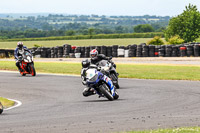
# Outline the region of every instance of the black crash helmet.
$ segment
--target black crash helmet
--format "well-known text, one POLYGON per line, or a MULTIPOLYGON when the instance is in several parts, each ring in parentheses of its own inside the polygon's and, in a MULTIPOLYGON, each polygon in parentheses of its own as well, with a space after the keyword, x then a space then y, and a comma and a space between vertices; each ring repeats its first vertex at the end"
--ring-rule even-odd
POLYGON ((85 68, 89 67, 90 63, 91 62, 87 59, 85 60, 83 60, 82 63, 82 67, 85 68))

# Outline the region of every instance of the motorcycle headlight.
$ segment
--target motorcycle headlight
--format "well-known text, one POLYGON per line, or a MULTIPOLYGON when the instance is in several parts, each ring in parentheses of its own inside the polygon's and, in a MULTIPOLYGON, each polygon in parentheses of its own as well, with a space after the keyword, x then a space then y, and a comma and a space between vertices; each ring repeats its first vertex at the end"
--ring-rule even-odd
POLYGON ((30 62, 26 59, 24 59, 25 62, 30 62))
POLYGON ((27 58, 27 59, 30 63, 31 61, 31 59, 29 55, 27 58))
POLYGON ((102 67, 102 68, 104 71, 108 71, 109 69, 109 67, 105 66, 106 67, 102 67))
POLYGON ((98 74, 96 74, 90 79, 88 80, 91 82, 95 82, 97 80, 98 76, 98 74))

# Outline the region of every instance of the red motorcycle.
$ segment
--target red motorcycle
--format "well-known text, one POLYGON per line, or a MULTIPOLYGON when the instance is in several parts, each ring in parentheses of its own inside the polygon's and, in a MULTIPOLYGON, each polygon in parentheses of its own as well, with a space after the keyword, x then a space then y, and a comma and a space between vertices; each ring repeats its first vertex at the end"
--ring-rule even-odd
POLYGON ((23 77, 24 76, 27 74, 31 74, 32 76, 36 76, 36 72, 34 66, 33 58, 32 54, 27 51, 23 51, 25 52, 18 58, 21 60, 20 66, 21 70, 20 73, 23 77))

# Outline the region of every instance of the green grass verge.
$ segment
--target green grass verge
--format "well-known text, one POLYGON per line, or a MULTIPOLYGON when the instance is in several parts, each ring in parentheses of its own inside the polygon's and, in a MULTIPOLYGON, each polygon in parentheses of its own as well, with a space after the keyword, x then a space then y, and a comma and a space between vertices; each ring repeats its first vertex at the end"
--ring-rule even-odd
MULTIPOLYGON (((40 46, 49 47, 58 46, 62 46, 64 44, 68 44, 78 46, 91 46, 91 45, 95 46, 99 46, 106 45, 104 46, 117 45, 121 45, 126 46, 132 44, 136 44, 145 43, 152 38, 127 38, 125 39, 96 39, 78 40, 60 40, 42 41, 23 41, 25 46, 29 47, 27 48, 32 48, 36 44, 40 46)), ((12 49, 16 48, 17 42, 17 41, 13 42, 0 42, 0 49, 12 49)), ((20 41, 19 39, 18 41, 20 41)))
POLYGON ((0 101, 5 108, 7 108, 13 106, 15 104, 14 101, 12 101, 2 97, 0 97, 0 101))
MULTIPOLYGON (((200 81, 200 66, 196 66, 188 65, 189 66, 183 65, 165 65, 135 64, 117 64, 117 70, 120 75, 121 78, 130 78, 147 79, 151 79, 172 80, 189 80, 200 81)), ((80 75, 81 67, 81 63, 77 63, 57 62, 35 62, 36 73, 37 72, 48 73, 69 74, 76 75, 80 75)), ((16 66, 14 61, 0 61, 0 70, 17 70, 16 66)))
POLYGON ((145 131, 137 131, 125 132, 128 133, 200 133, 200 127, 186 127, 188 128, 183 127, 185 128, 181 128, 169 129, 161 129, 157 130, 145 131))

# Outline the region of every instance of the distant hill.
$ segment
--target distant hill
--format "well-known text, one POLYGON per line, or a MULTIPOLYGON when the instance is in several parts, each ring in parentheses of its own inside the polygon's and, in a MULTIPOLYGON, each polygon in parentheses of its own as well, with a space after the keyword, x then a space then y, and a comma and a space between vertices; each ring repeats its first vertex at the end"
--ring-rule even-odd
POLYGON ((11 38, 15 37, 19 38, 28 37, 41 37, 54 36, 58 36, 69 35, 67 36, 76 35, 101 34, 110 34, 133 33, 133 27, 140 24, 149 24, 153 27, 155 32, 162 32, 168 24, 170 17, 168 16, 157 16, 153 15, 153 16, 148 15, 140 16, 116 16, 94 15, 96 14, 88 15, 78 15, 60 14, 38 13, 33 13, 21 14, 19 13, 15 14, 11 14, 0 14, 0 37, 5 38, 11 38))
POLYGON ((48 13, 7 13, 5 14, 0 14, 0 18, 5 18, 9 17, 16 18, 20 18, 20 16, 22 16, 27 17, 32 16, 36 17, 40 15, 41 16, 47 16, 50 14, 48 13))

